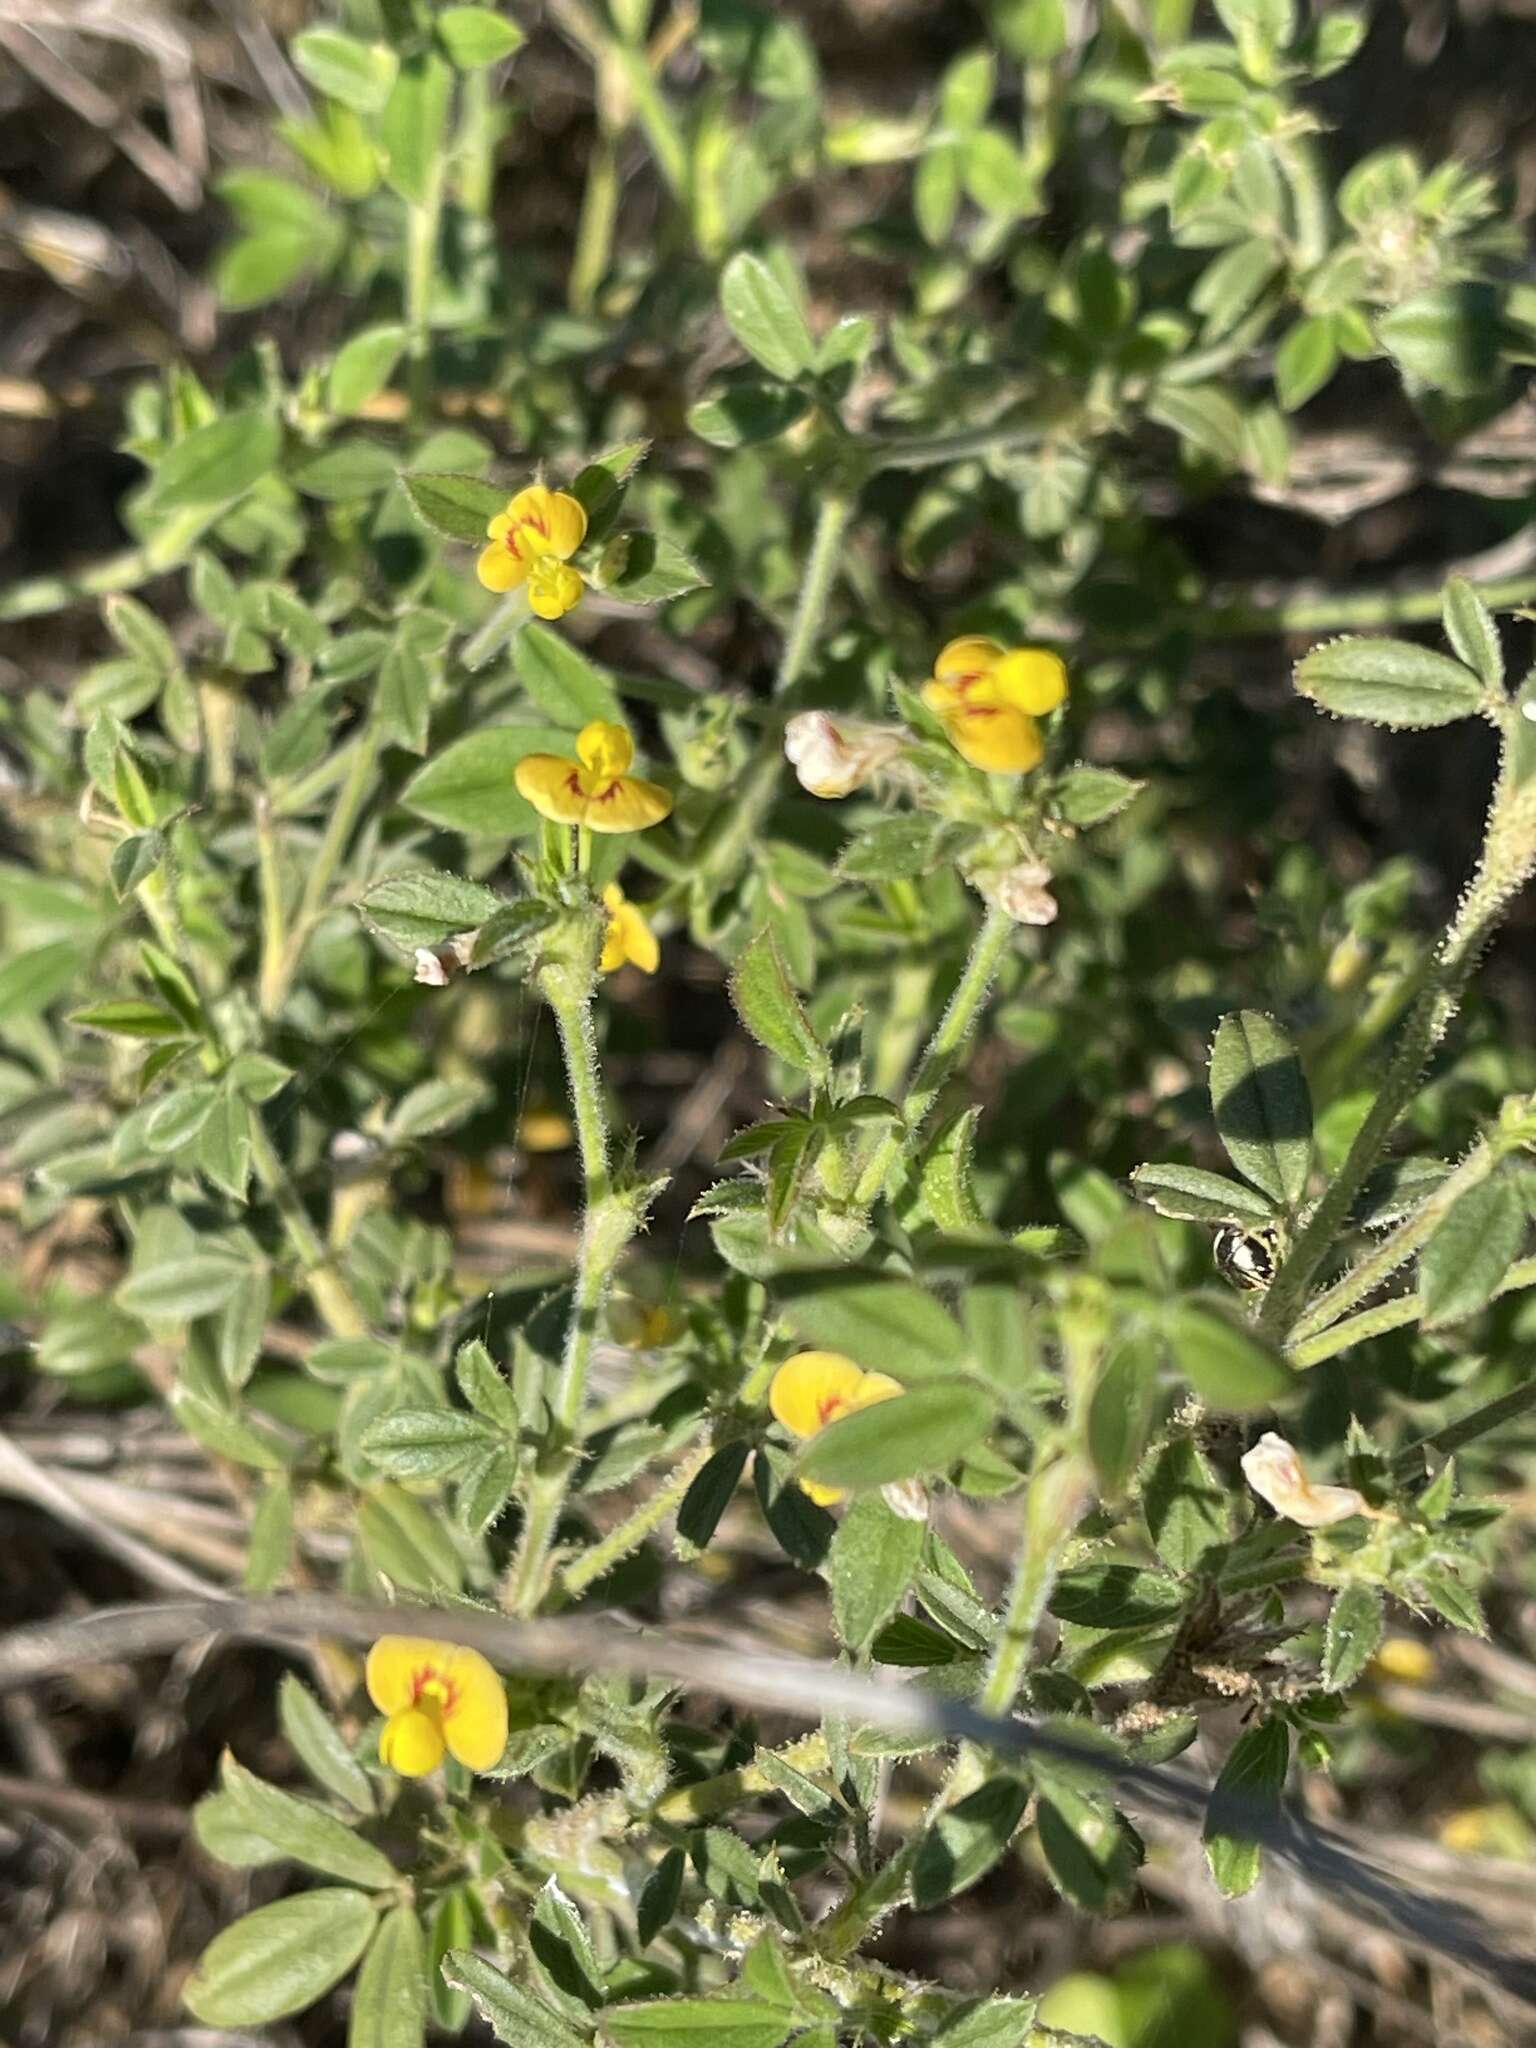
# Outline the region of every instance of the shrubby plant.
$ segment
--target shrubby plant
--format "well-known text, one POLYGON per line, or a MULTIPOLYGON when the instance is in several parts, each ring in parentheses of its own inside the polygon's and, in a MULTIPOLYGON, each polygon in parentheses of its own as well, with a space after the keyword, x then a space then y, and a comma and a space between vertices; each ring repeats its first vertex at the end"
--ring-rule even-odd
POLYGON ((164 1401, 249 1510, 248 1593, 316 1588, 441 1611, 434 1635, 381 1630, 364 1669, 337 1640, 276 1707, 308 1791, 281 1789, 229 1754, 196 1815, 204 1848, 239 1868, 295 1863, 315 1879, 220 1932, 185 1990, 200 2022, 239 2029, 299 2011, 349 1977, 354 2048, 404 2048, 479 2011, 502 2040, 548 2048, 929 2042, 983 2048, 1047 2037, 1028 1986, 977 1999, 885 1969, 866 1946, 895 1909, 935 1909, 1017 1855, 1088 1914, 1128 1904, 1146 1848, 1114 1778, 1206 1744, 1223 1762, 1205 1837, 1213 1885, 1246 1892, 1287 1780, 1327 1769, 1379 1652, 1402 1674, 1429 1626, 1481 1632, 1480 1588, 1504 1537, 1480 1486, 1530 1396, 1522 1370, 1536 1075, 1486 1012, 1456 1024, 1484 949, 1536 864, 1536 693, 1504 667, 1532 574, 1337 598, 1212 588, 1179 512, 1282 488, 1300 410, 1355 365, 1395 377, 1429 433, 1451 440, 1489 416, 1536 330, 1493 182, 1396 148, 1350 163, 1313 90, 1356 52, 1360 17, 1260 0, 1074 13, 1055 0, 994 0, 929 100, 891 113, 824 99, 813 38, 779 10, 728 0, 654 19, 647 0, 549 10, 590 71, 596 122, 560 305, 494 202, 496 151, 528 122, 518 24, 488 8, 358 0, 290 44, 314 114, 278 124, 271 162, 229 172, 217 286, 231 317, 293 298, 284 350, 256 323, 216 387, 179 366, 135 393, 123 444, 143 464, 122 556, 9 593, 11 617, 98 598, 111 653, 4 714, 29 790, 6 880, 0 1097, 30 1229, 88 1214, 122 1263, 114 1284, 33 1303, 36 1369, 77 1399, 164 1401), (818 1712, 770 1741, 667 1679, 536 1675, 455 1645, 455 1616, 654 1615, 659 1581, 707 1571, 734 1526, 827 1587, 825 1653, 1066 1736, 1070 1763, 818 1712), (1296 689, 1320 711, 1401 731, 1482 719, 1499 750, 1478 863, 1442 937, 1428 936, 1401 863, 1349 885, 1305 844, 1279 850, 1277 746, 1315 713, 1193 682, 1214 641, 1296 634, 1296 689), (716 967, 760 1053, 763 1109, 682 1208, 627 1127, 609 1051, 667 1023, 640 989, 685 948, 716 967), (570 1270, 471 1276, 458 1258, 454 1180, 515 1140, 532 1072, 555 1107, 552 1019, 580 1180, 570 1270), (1235 785, 1265 823, 1253 945, 1235 952, 1220 918, 1235 785), (835 187, 847 244, 808 269, 794 247, 797 191, 835 187), (1011 1533, 1002 1599, 947 1514, 957 1494, 1011 1533), (341 293, 351 325, 324 353, 295 294, 341 293), (922 1802, 904 1835, 881 1825, 893 1768, 922 1802), (654 193, 644 229, 625 216, 632 175, 654 193))

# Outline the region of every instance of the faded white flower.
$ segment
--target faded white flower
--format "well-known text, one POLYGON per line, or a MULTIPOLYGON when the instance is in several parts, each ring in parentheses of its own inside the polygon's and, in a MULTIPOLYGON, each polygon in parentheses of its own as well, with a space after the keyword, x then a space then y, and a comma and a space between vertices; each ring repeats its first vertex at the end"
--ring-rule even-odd
POLYGON ((456 935, 436 948, 418 947, 415 951, 414 979, 416 983, 431 987, 445 987, 459 972, 471 966, 477 929, 456 935))
POLYGON ((901 1519, 917 1523, 926 1523, 929 1515, 929 1498, 926 1487, 914 1477, 889 1483, 881 1488, 883 1499, 892 1512, 901 1519))
POLYGON ((1279 1514, 1308 1529, 1326 1528, 1355 1516, 1371 1513, 1363 1496, 1353 1487, 1313 1483, 1307 1477, 1294 1446, 1275 1432, 1267 1432, 1240 1460, 1250 1487, 1279 1514))
POLYGON ((994 883, 993 896, 998 905, 1009 917, 1022 924, 1041 927, 1051 925, 1057 918, 1059 907, 1048 886, 1052 872, 1039 861, 1024 860, 1004 872, 994 883))
POLYGON ((902 736, 899 730, 855 719, 834 719, 823 711, 797 713, 785 725, 784 751, 804 789, 821 798, 842 798, 853 792, 901 752, 902 736))

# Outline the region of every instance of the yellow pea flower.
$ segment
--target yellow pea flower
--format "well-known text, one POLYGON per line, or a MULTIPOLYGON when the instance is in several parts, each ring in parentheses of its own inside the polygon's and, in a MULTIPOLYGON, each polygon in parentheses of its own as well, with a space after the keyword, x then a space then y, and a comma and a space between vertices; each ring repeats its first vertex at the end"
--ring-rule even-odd
POLYGON ((379 1739, 381 1762, 406 1777, 424 1776, 437 1768, 446 1752, 473 1771, 487 1771, 497 1763, 505 1750, 508 1732, 507 1700, 502 1680, 487 1659, 477 1651, 445 1642, 402 1636, 384 1636, 371 1647, 366 1664, 366 1685, 372 1704, 389 1717, 379 1739))
POLYGON ((659 963, 659 942, 640 909, 628 900, 618 883, 610 883, 602 891, 602 900, 609 913, 599 964, 602 973, 612 973, 626 964, 632 964, 648 975, 654 973, 659 963))
POLYGON ((673 800, 667 791, 652 782, 626 774, 635 752, 627 729, 598 719, 585 726, 576 737, 576 759, 538 753, 525 756, 516 766, 514 778, 517 791, 547 820, 612 833, 645 829, 670 815, 673 800))
POLYGON ((531 609, 544 620, 556 620, 578 603, 586 586, 580 573, 569 566, 569 559, 581 545, 587 532, 587 515, 581 503, 571 495, 536 483, 517 493, 486 527, 491 544, 482 550, 477 563, 477 576, 483 587, 502 594, 526 583, 531 609))
POLYGON ((1435 1654, 1429 1646, 1413 1638, 1404 1636, 1389 1636, 1379 1646, 1368 1667, 1371 1674, 1376 1677, 1412 1686, 1423 1686, 1433 1677, 1436 1666, 1435 1654))
MULTIPOLYGON (((805 1440, 839 1417, 902 1394, 902 1384, 882 1372, 863 1370, 843 1354, 826 1351, 806 1351, 789 1358, 775 1373, 769 1389, 769 1407, 775 1419, 793 1436, 805 1440)), ((844 1489, 801 1478, 800 1487, 818 1505, 829 1506, 844 1498, 844 1489)))
POLYGON ((683 1334, 686 1326, 682 1317, 664 1303, 649 1302, 634 1296, 619 1296, 610 1302, 608 1310, 609 1330, 615 1342, 631 1350, 652 1350, 666 1347, 683 1334))
POLYGON ((923 686, 922 700, 938 715, 952 744, 969 763, 988 772, 1022 774, 1036 768, 1043 756, 1043 743, 1037 719, 1061 705, 1067 694, 1066 668, 1057 656, 1043 649, 1006 648, 992 639, 972 635, 949 641, 935 661, 933 678, 923 686))

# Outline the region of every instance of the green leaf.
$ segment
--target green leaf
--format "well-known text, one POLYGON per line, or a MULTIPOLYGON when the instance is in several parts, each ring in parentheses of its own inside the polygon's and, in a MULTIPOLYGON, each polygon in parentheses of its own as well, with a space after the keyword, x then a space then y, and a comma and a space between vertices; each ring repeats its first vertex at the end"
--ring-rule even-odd
POLYGON ((669 600, 703 585, 706 579, 689 557, 671 539, 644 531, 615 534, 603 549, 596 580, 604 591, 633 604, 650 604, 669 600))
POLYGON ((302 1681, 292 1673, 284 1673, 278 1689, 278 1713, 281 1729, 302 1765, 322 1788, 365 1816, 372 1816, 375 1806, 372 1782, 337 1728, 302 1681))
POLYGON ((204 1952, 182 1993, 192 2015, 210 2028, 233 2028, 260 2025, 303 2011, 348 1974, 375 1930, 376 1918, 370 1898, 351 1888, 330 1887, 310 1890, 249 1913, 219 1934, 204 1952))
POLYGON ((1312 1109, 1306 1080, 1292 1042, 1272 1017, 1258 1011, 1241 1011, 1222 1018, 1211 1052, 1209 1078, 1212 1107, 1222 1143, 1237 1169, 1274 1201, 1295 1208, 1305 1194, 1312 1152, 1312 1109))
POLYGON ((495 1441, 492 1433, 481 1419, 453 1409, 400 1409, 375 1421, 361 1434, 361 1449, 378 1468, 401 1480, 428 1480, 455 1476, 468 1468, 495 1441))
POLYGON ((292 1490, 285 1474, 275 1473, 267 1481, 256 1501, 251 1517, 243 1582, 248 1593, 270 1592, 290 1566, 293 1548, 293 1511, 292 1490))
POLYGON ((276 466, 282 444, 277 422, 264 411, 252 410, 232 413, 197 428, 173 445, 156 466, 149 486, 147 503, 157 515, 188 508, 210 508, 228 504, 241 497, 276 466))
POLYGON ((569 729, 531 725, 488 728, 465 736, 428 760, 401 792, 399 802, 417 815, 438 826, 472 835, 511 839, 537 829, 538 816, 514 788, 513 777, 517 763, 530 753, 545 752, 568 757, 571 745, 569 729))
POLYGON ((1283 1722, 1275 1718, 1245 1732, 1235 1744, 1213 1790, 1204 1830, 1206 1857, 1217 1888, 1227 1899, 1242 1896, 1251 1889, 1259 1874, 1261 1855, 1259 1844, 1243 1827, 1268 1812, 1278 1812, 1289 1763, 1289 1731, 1283 1722))
POLYGON ((1456 660, 1413 643, 1383 639, 1347 636, 1316 647, 1295 666, 1297 691, 1335 715, 1365 719, 1399 730, 1436 727, 1470 716, 1479 709, 1484 691, 1478 677, 1456 660))
POLYGON ((140 1040, 171 1039, 185 1035, 186 1027, 182 1020, 157 1005, 140 999, 126 998, 101 1003, 70 1013, 67 1021, 74 1027, 107 1035, 140 1040))
POLYGON ((364 327, 350 337, 337 352, 327 376, 327 400, 332 411, 345 416, 359 411, 387 385, 405 349, 406 328, 397 322, 364 327))
POLYGON ((1036 1822, 1040 1845, 1051 1879, 1066 1899, 1086 1911, 1101 1914, 1112 1911, 1127 1896, 1140 1860, 1137 1843, 1108 1799, 1058 1779, 1040 1799, 1036 1822))
POLYGON ((1065 822, 1079 829, 1089 829, 1117 815, 1130 804, 1145 786, 1144 782, 1127 776, 1113 769, 1078 763, 1067 770, 1057 781, 1053 792, 1055 808, 1065 822))
POLYGON ((357 903, 359 915, 371 931, 409 957, 419 948, 439 946, 454 936, 482 927, 502 906, 504 899, 482 885, 440 870, 412 870, 384 877, 366 890, 357 903))
POLYGON ((1161 1215, 1184 1220, 1212 1223, 1229 1222, 1248 1228, 1262 1228, 1274 1222, 1275 1211, 1271 1201, 1242 1184, 1206 1170, 1172 1163, 1140 1165, 1131 1172, 1131 1185, 1136 1196, 1161 1215))
POLYGON ((801 310, 764 260, 748 252, 738 252, 726 265, 721 277, 720 300, 724 317, 740 344, 773 375, 790 381, 809 369, 815 360, 815 346, 801 310))
POLYGON ((809 1022, 792 985, 771 928, 765 927, 740 954, 730 981, 731 997, 741 1020, 754 1037, 779 1058, 814 1077, 823 1077, 828 1069, 828 1055, 809 1022))
MULTIPOLYGON (((932 2039, 941 2048, 1028 2048, 1040 2039, 1035 2024, 1040 2004, 1034 1997, 1001 1997, 968 2004, 943 2022, 932 2039)), ((1031 5, 1038 7, 1041 0, 1030 0, 1031 5)))
POLYGON ((422 1082, 405 1095, 387 1118, 382 1135, 391 1146, 408 1144, 452 1129, 462 1124, 486 1104, 491 1092, 485 1082, 477 1079, 453 1080, 441 1078, 422 1082))
POLYGON ((533 620, 517 635, 513 659, 519 675, 541 714, 555 724, 577 730, 593 720, 623 723, 623 710, 611 676, 574 647, 564 636, 533 620))
POLYGON ((925 1148, 919 1170, 919 1185, 922 1202, 933 1222, 945 1234, 956 1237, 990 1228, 975 1194, 972 1170, 972 1153, 980 1109, 974 1105, 940 1128, 925 1148))
POLYGON ((828 1571, 837 1631, 845 1647, 856 1654, 863 1652, 906 1595, 922 1553, 927 1525, 896 1515, 879 1495, 873 1495, 854 1501, 843 1516, 828 1553, 828 1571))
POLYGON ((846 843, 838 859, 838 873, 849 880, 878 881, 915 878, 932 870, 938 841, 944 830, 943 822, 922 814, 913 813, 883 820, 865 829, 846 843))
POLYGON ((381 737, 419 755, 427 751, 433 666, 406 634, 399 634, 392 643, 380 669, 375 704, 381 737))
POLYGON ((1419 1263, 1419 1290, 1423 1328, 1443 1329, 1478 1313, 1492 1299, 1523 1246, 1528 1228, 1526 1209, 1517 1182, 1497 1176, 1470 1189, 1454 1203, 1423 1250, 1419 1263))
POLYGON ((425 204, 440 174, 452 84, 452 71, 442 59, 429 52, 411 58, 403 66, 379 118, 378 133, 385 157, 387 182, 411 205, 425 204))
POLYGON ((1226 1310, 1184 1302, 1171 1307, 1162 1320, 1176 1370, 1191 1383, 1204 1402, 1217 1411, 1243 1413, 1270 1405, 1294 1391, 1294 1377, 1277 1353, 1258 1337, 1250 1324, 1238 1321, 1226 1310))
POLYGON ((451 1949, 440 1965, 444 1982, 467 1993, 481 2019, 490 2027, 497 2039, 513 2048, 586 2048, 588 2036, 575 2030, 538 1998, 506 1977, 501 1971, 467 1950, 451 1949))
POLYGON ((458 1591, 463 1577, 459 1554, 439 1515, 429 1511, 422 1503, 398 1487, 385 1484, 361 1501, 357 1515, 357 1530, 368 1563, 401 1588, 429 1595, 458 1591))
POLYGON ((394 483, 397 475, 393 453, 380 442, 363 435, 347 435, 289 465, 290 478, 305 495, 329 502, 344 502, 378 495, 394 483))
POLYGON ((1255 238, 1233 244, 1207 266, 1190 294, 1190 307, 1204 318, 1207 341, 1228 333, 1251 308, 1282 269, 1274 244, 1267 239, 1255 238))
POLYGON ((416 515, 428 526, 449 539, 474 544, 485 544, 489 521, 505 510, 508 495, 505 489, 478 477, 450 472, 402 471, 399 477, 416 515))
POLYGON ((512 1387, 504 1377, 482 1341, 470 1340, 459 1348, 455 1361, 455 1378, 462 1394, 473 1409, 495 1428, 515 1437, 519 1427, 519 1409, 512 1387))
POLYGON ((641 1891, 636 1910, 637 1931, 640 1947, 647 1947, 671 1922, 680 1900, 687 1867, 687 1856, 681 1847, 673 1846, 666 1851, 648 1877, 641 1891))
POLYGON ((782 1316, 796 1335, 812 1346, 842 1352, 865 1368, 892 1372, 898 1378, 922 1379, 956 1372, 968 1356, 967 1338, 953 1317, 933 1296, 907 1280, 854 1273, 788 1274, 783 1281, 782 1316))
POLYGON ((801 2024, 792 2012, 766 2001, 723 1993, 712 1996, 656 1999, 607 2007, 602 2016, 603 2035, 618 2048, 778 2048, 801 2024))
POLYGON ((110 862, 110 877, 115 894, 121 902, 159 867, 165 856, 167 845, 164 834, 155 828, 145 832, 134 834, 121 841, 113 850, 110 862))
POLYGON ((231 1251, 210 1249, 199 1252, 183 1253, 134 1272, 117 1290, 115 1300, 124 1310, 153 1322, 188 1322, 225 1306, 249 1268, 250 1261, 231 1251))
POLYGON ((111 636, 125 653, 162 678, 179 672, 181 664, 174 642, 164 626, 145 605, 127 595, 117 594, 105 599, 102 607, 103 619, 111 636))
POLYGON ((227 1083, 222 1085, 196 1140, 196 1161, 201 1172, 221 1191, 243 1204, 250 1175, 252 1147, 249 1104, 227 1083))
POLYGON ((927 147, 917 164, 913 184, 913 211, 921 234, 931 248, 940 249, 948 240, 954 228, 961 198, 965 155, 960 145, 937 140, 927 147))
POLYGON ((1179 1436, 1165 1446, 1152 1463, 1142 1486, 1142 1503, 1152 1541, 1159 1557, 1170 1569, 1184 1576, 1206 1569, 1209 1556, 1226 1544, 1230 1536, 1227 1494, 1192 1437, 1179 1436))
POLYGON ((1489 691, 1500 691, 1504 681, 1504 660, 1499 635, 1492 615, 1475 589, 1464 578, 1453 576, 1446 583, 1443 599, 1443 619, 1445 630, 1459 660, 1476 674, 1489 691))
POLYGON ((386 1889, 395 1886, 399 1874, 385 1854, 355 1833, 351 1827, 314 1804, 278 1789, 244 1768, 226 1751, 221 1760, 221 1787, 230 1800, 231 1811, 245 1827, 273 1844, 286 1856, 323 1873, 369 1889, 386 1889))
POLYGON ((976 1382, 957 1378, 928 1380, 902 1394, 841 1417, 810 1439, 800 1454, 797 1470, 805 1477, 839 1486, 875 1487, 909 1477, 944 1471, 988 1434, 997 1416, 994 1398, 976 1382))
POLYGON ((733 380, 708 398, 693 405, 688 414, 688 425, 700 437, 716 447, 734 448, 778 438, 806 414, 811 402, 806 393, 780 384, 764 384, 744 377, 733 380))
POLYGON ((0 965, 0 1019, 8 1026, 41 1013, 73 982, 84 960, 84 949, 74 940, 57 940, 14 954, 0 965))
POLYGON ((452 63, 461 70, 475 69, 500 62, 515 52, 526 39, 524 31, 514 22, 489 8, 469 5, 450 6, 438 14, 433 25, 437 36, 452 63))
POLYGON ((1297 410, 1330 380, 1339 360, 1333 319, 1330 314, 1318 314, 1296 321, 1275 349, 1274 380, 1278 402, 1287 413, 1297 410))
POLYGON ((1453 398, 1473 397, 1492 389, 1500 377, 1500 348, 1508 338, 1496 288, 1481 282, 1459 282, 1428 290, 1402 302, 1379 319, 1376 333, 1407 382, 1453 398))
POLYGON ((1171 1623, 1187 1604, 1188 1592, 1164 1573, 1123 1564, 1101 1563, 1062 1573, 1049 1599, 1049 1611, 1060 1619, 1097 1629, 1147 1628, 1171 1623))
POLYGON ((944 127, 962 133, 976 129, 985 118, 993 99, 996 81, 996 61, 990 49, 981 46, 961 54, 948 65, 940 81, 938 97, 938 120, 944 127))
POLYGON ((1346 1585, 1335 1597, 1326 1623, 1321 1671, 1323 1685, 1326 1691, 1343 1692, 1355 1683, 1378 1648, 1384 1629, 1383 1601, 1379 1590, 1359 1582, 1346 1585))
POLYGON ((1160 1341, 1152 1332, 1125 1336, 1109 1356, 1089 1403, 1086 1441, 1104 1496, 1113 1502, 1122 1499, 1145 1448, 1151 1426, 1163 1353, 1160 1341))
POLYGON ((320 91, 358 113, 377 114, 385 104, 396 79, 398 64, 395 52, 382 43, 366 43, 350 35, 323 28, 313 28, 296 35, 290 46, 296 67, 304 77, 320 91))
POLYGON ((676 1519, 676 1538, 680 1554, 688 1556, 696 1555, 707 1547, 738 1485, 750 1451, 750 1446, 744 1439, 720 1446, 692 1481, 679 1506, 676 1519))
POLYGON ((170 1395, 170 1405, 183 1428, 202 1445, 219 1456, 264 1472, 281 1472, 287 1463, 283 1447, 273 1438, 252 1426, 229 1408, 187 1386, 177 1386, 170 1395))
POLYGON ((175 1089, 155 1106, 144 1127, 144 1139, 150 1150, 160 1152, 172 1152, 196 1137, 220 1096, 218 1083, 200 1082, 175 1089))
POLYGON ((942 1815, 924 1834, 914 1858, 911 1881, 912 1903, 919 1910, 930 1908, 964 1891, 979 1880, 1002 1856, 1024 1813, 1029 1790, 1019 1778, 1000 1775, 989 1780, 942 1815))
POLYGON ((427 2007, 426 1954, 421 1927, 413 1905, 400 1903, 382 1919, 359 1972, 350 2011, 347 2048, 419 2048, 425 2037, 427 2007))
POLYGON ((1228 471, 1243 467, 1245 448, 1242 411, 1225 391, 1208 385, 1183 387, 1175 386, 1155 392, 1146 405, 1148 417, 1167 427, 1198 452, 1208 455, 1228 471))

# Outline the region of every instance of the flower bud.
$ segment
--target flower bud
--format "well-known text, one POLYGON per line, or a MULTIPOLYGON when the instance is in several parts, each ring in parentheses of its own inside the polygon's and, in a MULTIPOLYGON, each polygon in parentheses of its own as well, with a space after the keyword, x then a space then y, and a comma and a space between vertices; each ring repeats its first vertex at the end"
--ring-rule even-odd
POLYGON ((784 750, 803 788, 821 798, 842 798, 853 792, 898 755, 902 745, 900 731, 855 719, 834 720, 827 712, 814 711, 795 714, 785 727, 784 750))
POLYGON ((1306 1476, 1295 1448, 1275 1432, 1267 1432, 1241 1459, 1242 1468, 1252 1490, 1282 1516, 1308 1529, 1326 1528, 1357 1515, 1371 1513, 1363 1496, 1355 1488, 1311 1482, 1306 1476))

